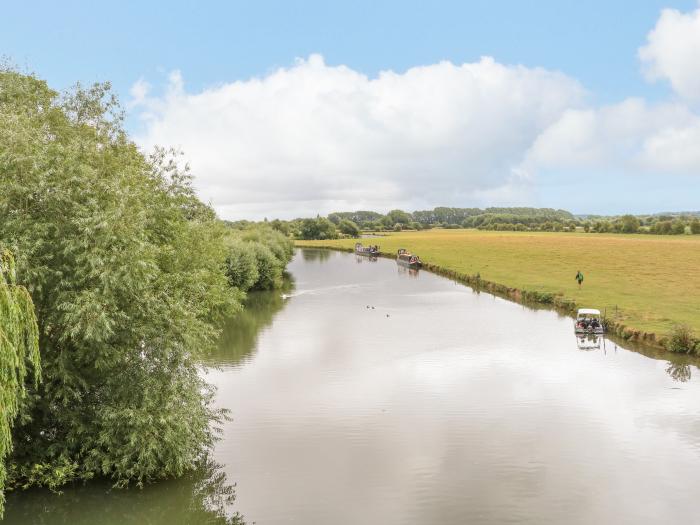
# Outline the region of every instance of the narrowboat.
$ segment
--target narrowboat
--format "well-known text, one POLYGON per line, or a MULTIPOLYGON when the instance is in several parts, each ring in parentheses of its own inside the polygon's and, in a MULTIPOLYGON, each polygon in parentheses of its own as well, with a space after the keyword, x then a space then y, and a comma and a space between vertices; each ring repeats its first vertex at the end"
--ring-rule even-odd
POLYGON ((596 309, 578 309, 577 316, 575 322, 574 321, 576 334, 583 334, 587 333, 598 334, 603 334, 605 330, 600 311, 596 309))
POLYGON ((379 246, 371 245, 366 247, 362 245, 363 244, 359 242, 355 244, 355 252, 357 255, 361 255, 373 257, 377 257, 379 254, 379 246))
POLYGON ((404 249, 399 249, 397 256, 397 264, 408 267, 414 269, 419 269, 422 265, 422 264, 418 256, 411 253, 404 249))

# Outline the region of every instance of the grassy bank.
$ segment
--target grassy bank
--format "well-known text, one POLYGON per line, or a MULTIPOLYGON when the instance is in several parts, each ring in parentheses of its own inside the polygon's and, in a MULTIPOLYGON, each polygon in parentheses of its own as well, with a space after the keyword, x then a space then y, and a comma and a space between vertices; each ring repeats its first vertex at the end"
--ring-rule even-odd
MULTIPOLYGON (((605 310, 615 324, 615 331, 626 338, 640 340, 656 346, 679 323, 686 324, 700 333, 700 238, 696 236, 652 236, 607 234, 496 232, 472 230, 431 230, 427 231, 394 233, 376 239, 367 239, 365 243, 380 244, 382 253, 394 254, 398 248, 406 248, 420 255, 428 268, 472 284, 480 284, 486 288, 509 295, 517 300, 524 299, 553 304, 562 308, 593 307, 605 310), (585 280, 580 291, 573 277, 579 269, 585 274, 585 280)), ((298 241, 296 245, 351 249, 357 240, 351 239, 324 241, 298 241)))

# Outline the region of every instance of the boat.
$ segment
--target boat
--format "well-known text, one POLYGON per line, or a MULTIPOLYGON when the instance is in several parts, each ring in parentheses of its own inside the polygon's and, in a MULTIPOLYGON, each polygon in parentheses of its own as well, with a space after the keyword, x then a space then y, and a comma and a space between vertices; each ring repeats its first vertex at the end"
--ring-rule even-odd
POLYGON ((364 246, 359 242, 355 244, 355 252, 357 255, 361 255, 373 257, 377 257, 379 254, 379 246, 373 245, 368 246, 364 246))
POLYGON ((577 334, 584 334, 588 333, 593 334, 603 334, 605 330, 600 311, 596 309, 581 308, 577 312, 577 316, 575 322, 575 330, 577 334))
POLYGON ((397 264, 408 267, 414 269, 419 269, 422 265, 421 261, 417 255, 412 254, 405 249, 399 249, 397 255, 397 264))

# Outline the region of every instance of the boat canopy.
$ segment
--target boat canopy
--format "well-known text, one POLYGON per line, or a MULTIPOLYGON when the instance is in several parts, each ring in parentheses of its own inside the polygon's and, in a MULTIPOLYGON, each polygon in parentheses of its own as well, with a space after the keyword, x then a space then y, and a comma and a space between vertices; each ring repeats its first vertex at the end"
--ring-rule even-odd
POLYGON ((578 316, 588 316, 586 315, 600 316, 600 311, 596 309, 588 309, 584 308, 578 310, 578 316))

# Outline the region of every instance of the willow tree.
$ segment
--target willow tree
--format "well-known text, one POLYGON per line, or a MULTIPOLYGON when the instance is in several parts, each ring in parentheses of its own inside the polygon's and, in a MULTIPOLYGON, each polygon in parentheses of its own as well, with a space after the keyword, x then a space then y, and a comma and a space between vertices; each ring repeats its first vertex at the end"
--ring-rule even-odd
POLYGON ((37 322, 31 297, 25 288, 16 284, 16 274, 14 260, 9 251, 0 249, 0 518, 2 517, 4 500, 4 487, 6 476, 5 460, 12 447, 11 431, 13 422, 18 412, 21 400, 25 393, 25 381, 29 373, 33 374, 34 382, 38 382, 40 374, 38 334, 37 322))
POLYGON ((214 345, 218 332, 215 320, 240 308, 241 295, 230 287, 222 270, 227 230, 209 207, 198 201, 186 171, 166 151, 144 156, 123 130, 119 108, 105 84, 60 95, 35 76, 0 70, 0 242, 16 249, 17 269, 34 301, 38 320, 42 370, 39 387, 28 384, 26 400, 13 428, 13 452, 7 462, 8 486, 59 485, 68 481, 99 476, 112 478, 117 484, 138 483, 181 475, 197 466, 215 438, 213 427, 222 415, 212 404, 212 390, 200 375, 202 353, 214 345))

